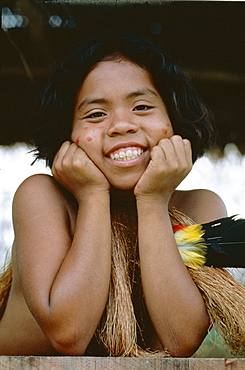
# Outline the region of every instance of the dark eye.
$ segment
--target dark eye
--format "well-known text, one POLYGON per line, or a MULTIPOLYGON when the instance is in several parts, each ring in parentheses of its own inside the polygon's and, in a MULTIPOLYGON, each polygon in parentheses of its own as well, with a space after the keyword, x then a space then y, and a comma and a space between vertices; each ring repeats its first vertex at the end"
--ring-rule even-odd
POLYGON ((139 105, 135 107, 134 110, 135 111, 146 111, 153 108, 152 106, 144 105, 139 105))
POLYGON ((106 115, 104 114, 106 113, 100 112, 95 112, 91 114, 86 117, 87 118, 100 118, 106 115))

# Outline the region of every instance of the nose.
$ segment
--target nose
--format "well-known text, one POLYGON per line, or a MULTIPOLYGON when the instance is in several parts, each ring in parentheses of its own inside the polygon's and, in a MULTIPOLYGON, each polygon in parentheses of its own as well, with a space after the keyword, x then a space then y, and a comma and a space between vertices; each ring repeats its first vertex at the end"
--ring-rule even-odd
POLYGON ((134 118, 129 115, 123 114, 115 114, 111 117, 111 121, 109 126, 107 130, 107 135, 110 136, 125 135, 128 133, 133 133, 137 132, 139 127, 137 122, 135 122, 134 118))

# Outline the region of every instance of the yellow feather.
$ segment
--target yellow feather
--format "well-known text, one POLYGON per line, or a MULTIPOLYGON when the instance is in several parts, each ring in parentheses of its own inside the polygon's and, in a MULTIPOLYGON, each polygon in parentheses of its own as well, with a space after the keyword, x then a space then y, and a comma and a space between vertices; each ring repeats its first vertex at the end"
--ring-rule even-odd
POLYGON ((194 269, 197 269, 204 265, 206 261, 206 257, 205 256, 207 247, 204 243, 203 234, 204 236, 204 231, 200 225, 193 225, 182 228, 184 229, 176 231, 174 235, 180 254, 185 265, 194 269))

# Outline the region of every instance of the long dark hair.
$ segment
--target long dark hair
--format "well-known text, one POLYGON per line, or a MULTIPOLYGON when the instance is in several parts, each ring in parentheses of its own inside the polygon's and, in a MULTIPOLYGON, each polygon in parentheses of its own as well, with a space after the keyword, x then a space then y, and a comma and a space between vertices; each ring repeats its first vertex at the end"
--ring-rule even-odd
POLYGON ((119 36, 115 35, 98 35, 78 43, 66 57, 55 64, 54 70, 50 80, 39 100, 33 116, 33 123, 30 130, 30 143, 36 147, 36 157, 46 160, 47 165, 51 166, 56 152, 64 141, 70 139, 72 121, 77 92, 87 74, 100 61, 114 55, 120 55, 144 68, 151 74, 154 84, 166 105, 173 126, 174 132, 191 141, 194 161, 210 146, 213 133, 212 125, 210 121, 210 115, 207 108, 191 83, 187 73, 175 63, 169 55, 149 40, 140 36, 130 35, 119 36))

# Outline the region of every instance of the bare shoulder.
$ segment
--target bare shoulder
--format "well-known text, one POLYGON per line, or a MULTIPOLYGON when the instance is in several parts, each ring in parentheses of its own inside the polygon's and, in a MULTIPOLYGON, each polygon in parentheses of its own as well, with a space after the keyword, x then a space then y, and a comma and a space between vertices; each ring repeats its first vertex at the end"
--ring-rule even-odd
POLYGON ((58 187, 57 183, 52 176, 44 174, 37 174, 31 176, 27 178, 21 183, 16 192, 15 197, 17 197, 27 193, 30 194, 37 193, 41 194, 43 192, 45 193, 47 190, 52 191, 57 191, 58 187))
POLYGON ((44 174, 40 174, 31 176, 25 180, 23 182, 16 191, 13 202, 13 222, 14 228, 21 220, 21 223, 28 222, 38 216, 43 218, 47 221, 52 218, 58 221, 63 220, 66 224, 71 223, 71 218, 73 218, 75 207, 74 198, 59 184, 55 180, 52 176, 44 174))
POLYGON ((195 190, 181 191, 179 190, 174 193, 172 200, 172 204, 178 209, 187 215, 197 223, 203 223, 212 221, 219 218, 226 217, 227 215, 227 211, 224 203, 220 196, 214 192, 209 190, 203 189, 193 189, 195 190))
POLYGON ((52 205, 55 203, 65 203, 65 193, 62 189, 60 185, 56 182, 52 176, 44 174, 38 174, 29 177, 23 181, 16 191, 13 202, 13 208, 19 207, 23 207, 28 208, 33 202, 37 208, 41 204, 43 205, 48 204, 52 205))

